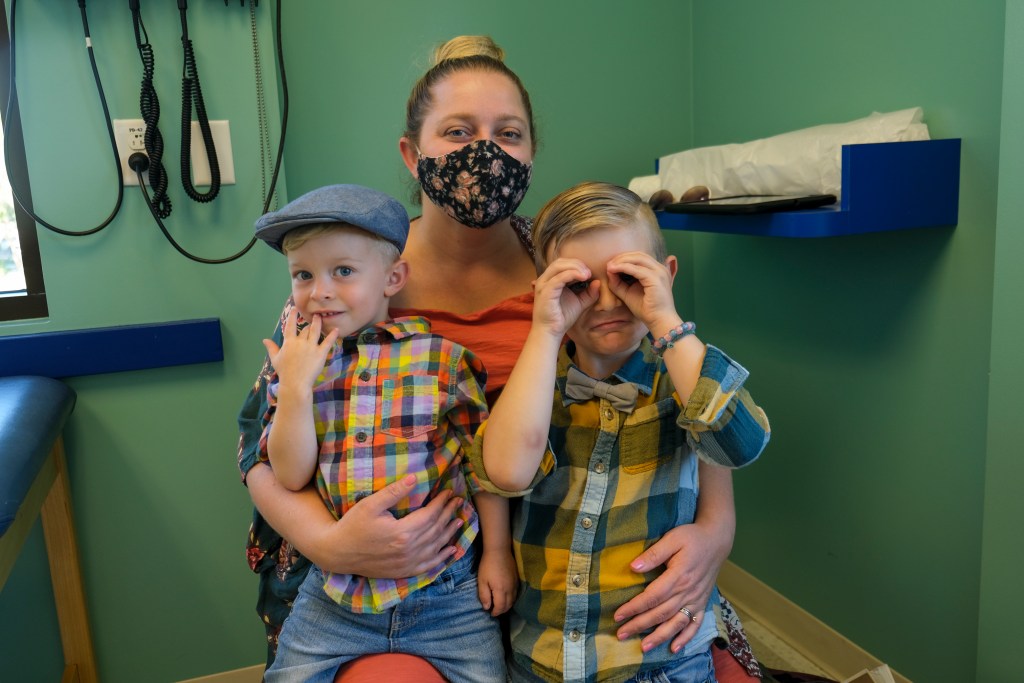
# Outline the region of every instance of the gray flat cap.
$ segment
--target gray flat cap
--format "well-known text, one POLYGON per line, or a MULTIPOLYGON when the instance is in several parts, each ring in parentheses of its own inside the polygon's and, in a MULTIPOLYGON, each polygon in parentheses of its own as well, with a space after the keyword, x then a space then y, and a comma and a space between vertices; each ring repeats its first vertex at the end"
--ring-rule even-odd
POLYGON ((340 222, 355 226, 377 235, 397 246, 400 251, 404 250, 409 228, 408 214, 402 204, 387 194, 360 185, 341 184, 324 187, 311 191, 292 201, 277 211, 266 213, 255 222, 255 235, 279 252, 283 250, 281 244, 286 233, 292 229, 311 224, 340 222))

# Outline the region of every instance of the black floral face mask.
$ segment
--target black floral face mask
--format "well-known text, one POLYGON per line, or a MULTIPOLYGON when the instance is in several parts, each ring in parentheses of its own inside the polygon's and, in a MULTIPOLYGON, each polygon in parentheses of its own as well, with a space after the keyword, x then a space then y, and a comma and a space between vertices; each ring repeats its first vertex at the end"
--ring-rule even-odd
POLYGON ((426 157, 419 153, 417 166, 418 178, 423 191, 434 204, 464 225, 476 228, 486 228, 512 215, 520 204, 529 186, 532 174, 532 163, 524 164, 507 153, 498 145, 488 140, 478 140, 450 153, 436 157, 426 157))

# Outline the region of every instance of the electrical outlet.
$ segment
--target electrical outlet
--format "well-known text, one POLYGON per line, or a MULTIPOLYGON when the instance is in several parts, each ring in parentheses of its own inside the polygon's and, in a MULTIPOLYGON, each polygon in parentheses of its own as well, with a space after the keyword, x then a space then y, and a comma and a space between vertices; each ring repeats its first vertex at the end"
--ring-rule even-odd
MULTIPOLYGON (((125 186, 138 186, 136 172, 128 167, 127 159, 135 152, 145 152, 144 140, 146 125, 142 119, 114 119, 115 139, 122 168, 125 186)), ((231 143, 229 121, 210 121, 211 130, 220 170, 221 185, 236 184, 231 143)), ((211 172, 198 121, 192 121, 191 140, 191 160, 193 184, 197 187, 208 187, 211 183, 211 172)), ((169 165, 166 147, 163 162, 172 177, 177 177, 176 171, 169 166, 177 167, 178 162, 174 161, 169 165)))
POLYGON ((146 129, 144 121, 140 119, 114 119, 113 124, 116 144, 123 174, 125 186, 138 186, 137 173, 128 166, 128 159, 134 152, 145 152, 144 138, 146 129))
MULTIPOLYGON (((209 121, 219 167, 221 185, 236 184, 230 135, 229 121, 225 120, 209 121)), ((193 121, 191 136, 191 154, 192 176, 194 185, 198 187, 208 187, 211 183, 211 174, 207 155, 198 121, 193 121)))

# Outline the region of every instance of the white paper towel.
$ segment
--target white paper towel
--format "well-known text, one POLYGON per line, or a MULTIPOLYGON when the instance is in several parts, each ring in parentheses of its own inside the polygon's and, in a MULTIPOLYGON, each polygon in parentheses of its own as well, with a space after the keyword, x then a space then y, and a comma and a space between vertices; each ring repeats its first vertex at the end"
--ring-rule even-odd
POLYGON ((659 189, 669 190, 677 200, 689 188, 699 185, 707 186, 712 197, 751 194, 833 194, 839 197, 841 189, 841 147, 845 144, 922 140, 929 139, 928 127, 922 121, 923 113, 919 107, 889 113, 874 113, 867 117, 846 123, 821 125, 749 142, 693 149, 661 157, 658 175, 633 178, 628 187, 646 200, 659 189))

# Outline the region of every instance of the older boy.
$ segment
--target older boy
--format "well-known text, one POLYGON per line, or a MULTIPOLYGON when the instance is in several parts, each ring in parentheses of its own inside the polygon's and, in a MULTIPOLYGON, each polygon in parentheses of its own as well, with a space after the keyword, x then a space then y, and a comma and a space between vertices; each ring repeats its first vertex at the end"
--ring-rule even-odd
MULTIPOLYGON (((394 512, 399 517, 419 508, 444 489, 461 498, 477 490, 471 474, 463 465, 463 451, 487 411, 484 395, 485 373, 478 359, 461 346, 431 333, 426 318, 388 318, 388 301, 406 282, 409 267, 401 257, 410 225, 404 207, 386 194, 351 184, 317 189, 256 221, 256 236, 287 256, 295 307, 286 320, 282 345, 264 340, 274 371, 268 386, 269 407, 259 447, 282 486, 302 490, 314 479, 327 508, 339 518, 364 496, 400 479, 416 478, 416 487, 394 512)), ((504 681, 500 629, 481 601, 497 614, 507 609, 515 592, 515 577, 510 573, 507 506, 499 499, 481 492, 457 511, 462 523, 451 560, 424 574, 398 580, 323 573, 314 566, 304 582, 280 637, 277 659, 266 675, 266 681, 331 681, 340 665, 365 653, 402 652, 426 658, 450 681, 504 681), (474 565, 480 526, 484 537, 478 594, 474 565)))
POLYGON ((739 467, 757 459, 769 437, 768 422, 742 386, 748 372, 715 348, 701 343, 676 311, 671 287, 678 265, 668 254, 652 211, 627 189, 601 183, 584 183, 558 195, 540 211, 534 226, 538 273, 532 329, 507 385, 475 440, 470 454, 485 487, 503 494, 525 496, 513 525, 514 549, 523 585, 512 615, 512 657, 509 666, 513 681, 677 681, 692 683, 715 680, 709 647, 717 632, 709 604, 674 604, 691 635, 687 645, 674 653, 667 645, 645 648, 638 637, 616 638, 615 609, 642 591, 658 573, 634 574, 629 563, 668 530, 694 520, 698 496, 698 471, 713 466, 739 467))

